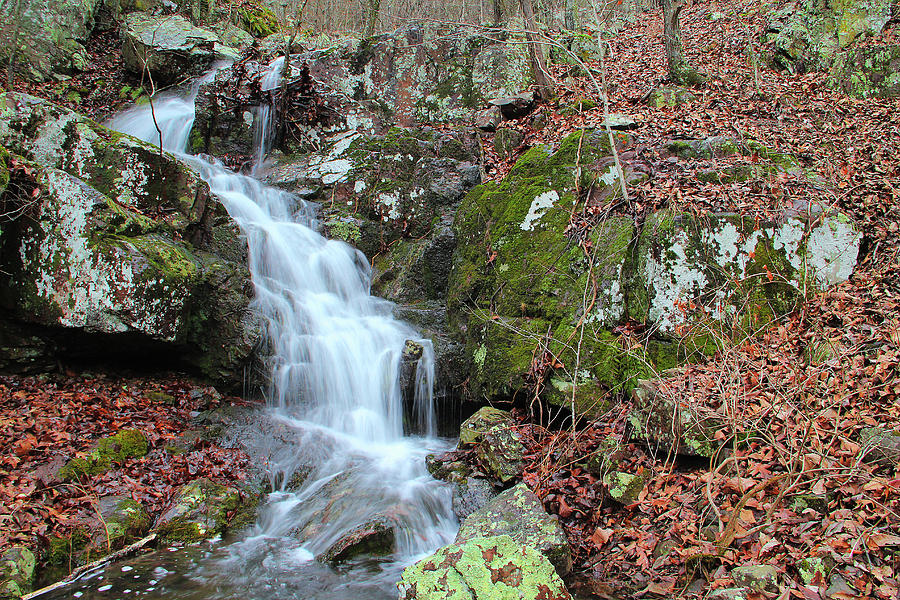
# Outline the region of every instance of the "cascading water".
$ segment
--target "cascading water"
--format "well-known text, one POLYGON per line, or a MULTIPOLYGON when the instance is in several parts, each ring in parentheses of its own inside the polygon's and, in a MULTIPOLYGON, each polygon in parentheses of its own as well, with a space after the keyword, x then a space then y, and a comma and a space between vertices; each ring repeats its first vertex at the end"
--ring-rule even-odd
MULTIPOLYGON (((181 578, 192 583, 176 591, 183 597, 304 598, 395 598, 393 587, 402 566, 452 540, 457 528, 447 488, 429 477, 424 467, 425 454, 441 449, 442 442, 432 437, 435 428, 432 395, 434 368, 430 342, 418 339, 414 329, 390 316, 391 304, 369 295, 370 270, 363 254, 346 244, 319 236, 313 209, 297 198, 226 169, 219 164, 184 152, 194 117, 194 95, 156 98, 153 109, 141 106, 116 117, 109 126, 156 144, 162 139, 162 146, 198 170, 247 237, 250 267, 255 288, 255 307, 264 318, 271 351, 271 384, 269 390, 269 424, 297 442, 268 457, 273 488, 256 525, 245 538, 218 550, 181 578), (395 546, 391 559, 337 573, 312 560, 348 532, 373 521, 394 530, 395 546), (403 437, 403 403, 399 381, 403 347, 410 338, 425 346, 417 369, 415 417, 424 435, 403 437), (292 490, 286 485, 300 469, 309 470, 304 482, 292 490), (334 584, 310 593, 310 581, 334 580, 334 584)), ((264 159, 271 130, 271 106, 257 111, 256 170, 264 159)), ((264 90, 277 88, 284 59, 274 62, 263 79, 264 90)), ((263 431, 262 440, 275 435, 263 431)))

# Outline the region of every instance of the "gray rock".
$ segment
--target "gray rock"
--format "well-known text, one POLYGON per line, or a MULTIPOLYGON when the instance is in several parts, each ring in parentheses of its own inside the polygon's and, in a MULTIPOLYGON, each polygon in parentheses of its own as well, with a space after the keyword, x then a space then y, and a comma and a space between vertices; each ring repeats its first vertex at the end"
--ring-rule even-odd
POLYGON ((514 129, 504 128, 497 131, 494 137, 494 148, 498 155, 503 159, 508 159, 515 155, 515 151, 521 145, 525 138, 524 134, 514 129))
POLYGON ((520 118, 529 114, 534 109, 534 95, 531 91, 511 96, 494 98, 489 101, 491 105, 499 108, 504 119, 510 120, 520 118))
POLYGON ((500 108, 496 106, 492 106, 477 113, 475 117, 475 126, 479 129, 488 132, 492 132, 496 130, 503 118, 500 108))
POLYGON ((900 432, 894 431, 879 427, 866 427, 860 433, 859 440, 864 461, 872 462, 885 467, 892 468, 900 464, 900 432))
POLYGON ((712 590, 705 596, 706 600, 748 600, 748 593, 746 589, 742 587, 737 588, 721 588, 714 590, 712 590))
POLYGON ((542 554, 527 546, 522 546, 506 534, 493 537, 475 538, 439 549, 435 554, 405 569, 399 584, 399 600, 479 600, 489 598, 493 600, 522 600, 529 599, 556 600, 571 600, 571 597, 553 566, 542 554))
POLYGON ((18 546, 8 549, 0 558, 0 598, 18 598, 31 591, 35 573, 36 559, 33 553, 25 547, 18 546))
POLYGON ((81 70, 88 65, 88 57, 83 44, 88 39, 93 28, 96 13, 104 0, 24 0, 20 2, 7 1, 0 4, 0 19, 6 25, 0 36, 0 63, 6 64, 15 55, 18 74, 34 81, 42 81, 57 75, 68 75, 81 70), (18 8, 18 14, 11 12, 18 8))
POLYGON ((463 521, 472 514, 486 507, 498 494, 491 482, 479 477, 466 477, 463 481, 457 482, 453 489, 452 500, 453 511, 458 520, 463 521))
POLYGON ((548 514, 535 494, 529 490, 525 484, 520 484, 499 495, 484 507, 468 516, 462 523, 456 539, 457 544, 476 538, 503 535, 508 535, 521 546, 534 548, 549 559, 560 576, 564 576, 572 569, 572 559, 567 539, 557 517, 548 514))
POLYGON ((125 17, 123 33, 123 56, 128 69, 139 75, 149 72, 157 84, 169 84, 199 73, 209 68, 216 59, 239 59, 241 54, 232 48, 223 45, 213 31, 193 26, 187 19, 178 15, 155 16, 144 13, 131 13, 125 17))
POLYGON ((363 554, 380 556, 390 554, 393 550, 395 542, 395 533, 391 522, 385 518, 376 518, 355 528, 341 536, 338 540, 316 558, 327 563, 335 564, 343 562, 363 554))
POLYGON ((239 490, 229 487, 206 478, 202 478, 189 483, 182 487, 172 505, 159 517, 153 527, 163 540, 190 543, 210 538, 224 533, 228 525, 228 513, 238 508, 241 504, 241 494, 239 490))

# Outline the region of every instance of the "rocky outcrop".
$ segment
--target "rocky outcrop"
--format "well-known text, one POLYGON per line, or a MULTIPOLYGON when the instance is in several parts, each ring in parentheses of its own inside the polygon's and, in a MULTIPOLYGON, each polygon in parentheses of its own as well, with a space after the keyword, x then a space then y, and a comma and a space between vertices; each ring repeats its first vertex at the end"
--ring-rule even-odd
POLYGON ((17 2, 3 2, 0 6, 0 19, 4 24, 4 30, 0 34, 0 65, 6 65, 14 56, 19 74, 33 81, 42 81, 57 75, 66 75, 84 69, 88 63, 88 57, 83 44, 88 38, 93 28, 96 12, 104 0, 30 0, 17 2))
POLYGON ((399 585, 399 600, 476 600, 482 598, 501 600, 541 599, 546 600, 571 600, 570 596, 552 564, 534 548, 520 545, 507 534, 493 537, 478 537, 442 548, 433 555, 405 569, 399 585))
POLYGON ((522 483, 495 497, 489 504, 469 515, 462 523, 455 542, 459 544, 471 539, 503 535, 508 535, 521 546, 535 548, 551 562, 560 576, 565 576, 572 568, 571 554, 565 534, 557 516, 548 515, 537 496, 522 483))
POLYGON ((157 85, 173 83, 199 74, 210 67, 215 60, 237 60, 241 57, 238 51, 221 43, 214 31, 193 26, 190 21, 179 15, 167 15, 157 16, 136 12, 125 16, 123 31, 123 55, 127 68, 139 76, 149 72, 157 85))
MULTIPOLYGON (((602 412, 601 392, 633 387, 635 381, 676 365, 685 350, 712 351, 715 340, 697 332, 751 330, 793 310, 806 295, 847 279, 854 269, 861 236, 845 215, 819 208, 785 210, 780 219, 765 223, 737 214, 683 215, 664 210, 649 215, 639 230, 630 217, 607 216, 583 227, 570 226, 570 215, 608 204, 619 192, 605 133, 573 133, 555 150, 538 146, 523 155, 505 179, 474 188, 460 206, 453 225, 459 242, 450 279, 448 310, 470 365, 469 391, 477 398, 513 397, 527 389, 529 394, 583 413, 602 412), (648 325, 656 333, 645 346, 628 345, 613 332, 616 326, 628 320, 648 325)), ((796 161, 751 142, 736 144, 710 140, 673 149, 676 154, 716 156, 719 152, 743 153, 746 146, 767 159, 765 169, 796 172, 796 161)), ((649 176, 641 164, 624 160, 625 177, 633 184, 649 176)), ((619 133, 619 143, 626 147, 629 137, 619 133)))
POLYGON ((241 381, 259 334, 248 306, 253 291, 244 261, 246 251, 236 226, 196 173, 159 149, 38 99, 18 94, 0 94, 0 143, 28 165, 16 172, 17 184, 8 188, 2 200, 16 218, 3 223, 0 242, 3 318, 0 322, 1 359, 11 368, 41 367, 35 359, 53 360, 54 353, 123 358, 131 354, 165 352, 170 360, 180 356, 204 369, 213 378, 241 381))

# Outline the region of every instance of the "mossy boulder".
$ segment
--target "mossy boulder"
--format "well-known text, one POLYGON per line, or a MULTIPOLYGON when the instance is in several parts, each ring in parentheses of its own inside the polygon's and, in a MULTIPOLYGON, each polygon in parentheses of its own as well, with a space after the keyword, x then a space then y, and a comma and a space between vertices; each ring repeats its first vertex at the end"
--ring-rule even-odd
POLYGON ((243 6, 238 11, 241 24, 243 28, 255 37, 262 38, 275 34, 280 30, 278 19, 274 12, 269 8, 260 4, 254 4, 250 3, 243 6))
POLYGON ((176 82, 188 75, 200 73, 209 68, 216 59, 238 60, 241 54, 232 48, 223 45, 213 31, 195 26, 187 19, 179 15, 151 15, 147 13, 136 12, 126 15, 122 29, 123 45, 123 56, 127 68, 135 74, 143 76, 149 73, 157 84, 167 84, 176 82))
POLYGON ((831 70, 831 79, 835 87, 850 95, 863 98, 874 97, 884 98, 900 96, 900 45, 877 46, 853 49, 839 56, 831 70))
POLYGON ((0 35, 0 65, 5 69, 11 60, 15 59, 16 73, 33 81, 42 81, 58 75, 65 76, 83 70, 90 62, 83 44, 88 40, 93 29, 97 12, 104 0, 30 0, 26 2, 3 2, 0 6, 0 19, 7 25, 0 35))
POLYGON ((406 568, 398 585, 400 600, 473 600, 484 598, 499 600, 527 600, 540 598, 546 600, 571 600, 570 596, 552 564, 536 550, 519 544, 508 535, 475 538, 439 549, 435 554, 406 568))
MULTIPOLYGON (((241 380, 258 338, 253 317, 248 308, 252 293, 246 261, 246 247, 236 226, 197 173, 168 154, 133 137, 116 133, 88 119, 34 97, 3 93, 0 98, 0 143, 28 163, 32 177, 22 189, 38 188, 37 195, 17 199, 26 208, 13 223, 4 224, 0 247, 0 280, 3 284, 0 302, 7 310, 5 318, 21 321, 47 339, 55 352, 94 355, 114 353, 119 357, 165 351, 202 367, 212 378, 241 380)), ((16 348, 4 348, 4 353, 15 354, 16 348)))
POLYGON ((25 547, 18 546, 6 550, 0 558, 0 599, 7 600, 17 599, 31 591, 35 573, 36 559, 33 553, 25 547))
POLYGON ((474 538, 508 535, 519 545, 536 549, 551 562, 560 576, 565 576, 572 568, 571 552, 564 532, 556 516, 549 515, 536 495, 524 484, 519 484, 495 497, 485 506, 469 515, 461 524, 455 543, 459 544, 474 538))
POLYGON ((63 480, 76 480, 82 477, 88 477, 106 472, 113 464, 121 463, 130 458, 138 458, 147 454, 149 448, 147 440, 143 433, 135 429, 123 429, 114 435, 99 440, 95 449, 83 457, 72 459, 58 471, 58 476, 63 480))
POLYGON ((655 108, 676 107, 694 102, 699 98, 696 94, 688 88, 677 86, 660 86, 652 90, 647 97, 647 104, 655 108))
POLYGON ((509 412, 492 407, 483 407, 474 414, 464 421, 460 428, 458 445, 461 447, 476 445, 482 441, 485 434, 496 428, 510 428, 515 424, 509 412))
POLYGON ((230 520, 242 503, 242 495, 240 490, 206 478, 202 478, 187 484, 181 488, 171 506, 159 517, 154 526, 154 530, 166 541, 174 542, 191 543, 214 537, 223 533, 228 529, 230 520))

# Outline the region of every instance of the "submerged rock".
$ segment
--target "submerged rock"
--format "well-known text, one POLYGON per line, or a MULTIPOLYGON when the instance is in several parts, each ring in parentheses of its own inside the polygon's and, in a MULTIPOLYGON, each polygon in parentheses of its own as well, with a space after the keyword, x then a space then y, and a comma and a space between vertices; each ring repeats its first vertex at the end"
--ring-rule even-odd
MULTIPOLYGON (((241 380, 260 333, 248 308, 252 292, 243 243, 233 222, 196 173, 159 148, 110 130, 72 112, 30 96, 9 93, 0 95, 0 144, 29 162, 38 195, 8 199, 24 207, 22 217, 3 227, 0 279, 6 289, 0 300, 6 311, 2 320, 25 333, 12 335, 30 346, 29 334, 46 342, 44 359, 53 361, 52 352, 125 357, 139 352, 143 358, 166 349, 170 359, 181 356, 199 366, 212 378, 241 380)), ((21 350, 5 341, 2 352, 6 361, 15 362, 21 350)), ((23 366, 37 365, 32 359, 23 366)))
POLYGON ((537 496, 524 484, 520 484, 497 496, 486 505, 468 516, 462 523, 455 542, 459 544, 474 538, 508 535, 519 545, 536 549, 551 562, 560 576, 564 576, 572 569, 572 558, 565 534, 557 517, 547 513, 537 496))
POLYGON ((485 598, 496 600, 571 600, 570 596, 552 564, 542 555, 532 548, 520 545, 507 534, 493 537, 479 537, 441 548, 433 555, 405 569, 399 585, 399 600, 477 600, 485 598))

